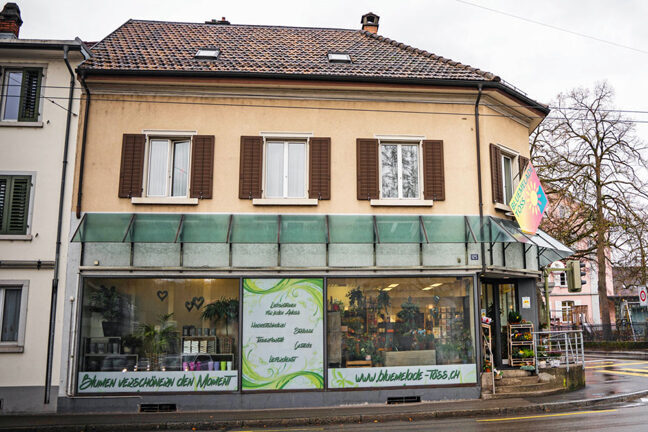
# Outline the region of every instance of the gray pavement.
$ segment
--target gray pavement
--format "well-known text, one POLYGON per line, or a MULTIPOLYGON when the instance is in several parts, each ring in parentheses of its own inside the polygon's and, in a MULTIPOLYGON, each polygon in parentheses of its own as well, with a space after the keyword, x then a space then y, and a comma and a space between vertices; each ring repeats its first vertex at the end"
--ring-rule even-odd
MULTIPOLYGON (((436 425, 443 419, 461 419, 490 416, 496 418, 545 414, 568 410, 591 410, 597 407, 648 396, 648 361, 636 360, 588 359, 586 366, 586 388, 574 392, 542 397, 486 400, 447 401, 387 406, 383 404, 275 410, 190 412, 155 414, 90 414, 68 415, 9 415, 0 417, 0 430, 52 432, 57 431, 81 431, 178 430, 242 430, 262 429, 283 430, 339 430, 353 424, 364 424, 368 426, 432 421, 436 425)), ((364 430, 380 430, 373 428, 364 430)))

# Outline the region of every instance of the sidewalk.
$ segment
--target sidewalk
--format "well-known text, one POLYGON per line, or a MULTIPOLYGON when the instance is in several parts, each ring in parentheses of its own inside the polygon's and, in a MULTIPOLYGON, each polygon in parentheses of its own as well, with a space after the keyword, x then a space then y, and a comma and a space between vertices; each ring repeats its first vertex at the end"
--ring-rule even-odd
POLYGON ((644 390, 601 397, 592 396, 599 390, 595 384, 578 391, 539 398, 517 398, 493 400, 472 400, 429 402, 399 405, 388 405, 380 404, 314 408, 237 411, 182 412, 176 413, 45 415, 9 415, 0 417, 0 431, 76 432, 129 431, 195 429, 253 428, 344 423, 366 423, 405 420, 428 420, 434 418, 482 416, 537 412, 549 412, 637 399, 648 395, 648 390, 644 390))

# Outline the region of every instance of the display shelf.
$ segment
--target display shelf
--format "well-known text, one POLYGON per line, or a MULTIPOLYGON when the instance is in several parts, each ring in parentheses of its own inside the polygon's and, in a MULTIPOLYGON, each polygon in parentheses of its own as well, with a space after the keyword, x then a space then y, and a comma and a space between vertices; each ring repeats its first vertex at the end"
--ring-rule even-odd
POLYGON ((510 366, 514 366, 535 365, 535 356, 527 357, 513 357, 514 347, 517 351, 523 349, 530 350, 535 353, 535 346, 533 338, 527 339, 519 339, 519 335, 532 335, 534 327, 532 323, 511 324, 507 324, 508 336, 508 357, 510 366))
POLYGON ((134 366, 138 363, 139 357, 137 354, 129 353, 123 353, 122 348, 121 337, 84 337, 83 356, 83 369, 89 371, 120 371, 126 368, 130 368, 134 366))

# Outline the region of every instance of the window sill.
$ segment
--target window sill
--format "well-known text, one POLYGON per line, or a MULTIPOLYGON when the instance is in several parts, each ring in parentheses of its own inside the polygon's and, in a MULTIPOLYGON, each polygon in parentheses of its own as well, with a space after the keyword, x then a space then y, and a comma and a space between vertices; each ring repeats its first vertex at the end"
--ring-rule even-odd
POLYGON ((0 353, 22 353, 24 352, 24 348, 23 346, 15 345, 0 345, 0 353))
POLYGON ((31 241, 34 237, 30 234, 27 234, 23 235, 0 235, 0 241, 7 240, 16 241, 31 241))
POLYGON ((33 122, 29 122, 7 121, 0 121, 0 127, 25 127, 42 128, 43 126, 43 122, 41 121, 33 122))
POLYGON ((404 199, 372 199, 370 202, 371 206, 396 206, 425 207, 433 207, 433 200, 420 200, 410 199, 412 200, 404 199))
POLYGON ((132 204, 149 204, 172 205, 198 205, 198 198, 172 197, 132 197, 131 200, 132 204))
POLYGON ((252 202, 253 205, 270 205, 283 206, 287 205, 304 206, 314 206, 318 205, 318 199, 298 198, 267 198, 265 199, 253 199, 252 202))
POLYGON ((507 205, 500 203, 495 203, 495 209, 500 211, 507 212, 512 212, 512 209, 507 205))

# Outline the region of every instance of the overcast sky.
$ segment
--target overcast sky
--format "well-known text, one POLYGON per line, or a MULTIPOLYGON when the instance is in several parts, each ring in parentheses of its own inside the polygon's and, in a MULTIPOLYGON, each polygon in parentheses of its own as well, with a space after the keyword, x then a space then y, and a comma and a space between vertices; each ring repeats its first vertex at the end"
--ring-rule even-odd
MULTIPOLYGON (((591 87, 596 81, 607 80, 615 88, 617 108, 648 111, 648 86, 645 81, 648 64, 648 0, 466 0, 491 8, 643 50, 638 52, 555 30, 464 4, 456 0, 379 0, 275 1, 163 0, 118 0, 106 1, 90 0, 14 0, 20 6, 23 22, 21 38, 72 39, 77 36, 86 41, 100 40, 130 18, 142 19, 199 22, 224 16, 234 24, 255 24, 352 28, 360 28, 360 16, 370 11, 380 16, 379 33, 392 39, 492 72, 526 92, 532 98, 548 104, 557 94, 578 86, 591 87)), ((648 142, 648 124, 637 128, 641 138, 648 142)), ((648 121, 648 114, 634 114, 634 119, 648 121)))

